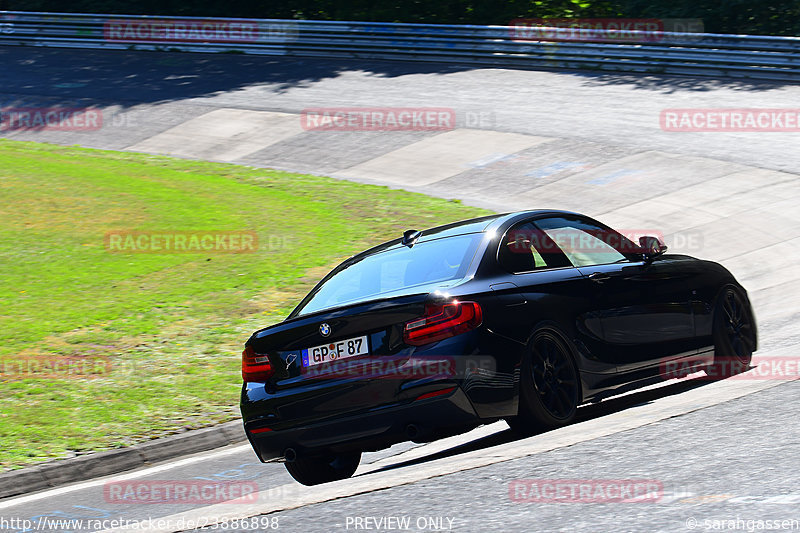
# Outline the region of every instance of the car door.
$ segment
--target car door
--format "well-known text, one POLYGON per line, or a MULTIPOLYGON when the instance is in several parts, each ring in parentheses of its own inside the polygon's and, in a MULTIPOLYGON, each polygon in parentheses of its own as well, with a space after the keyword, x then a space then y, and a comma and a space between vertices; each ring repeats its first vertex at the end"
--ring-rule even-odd
POLYGON ((507 337, 523 339, 530 334, 532 326, 546 321, 555 323, 567 334, 577 347, 580 370, 600 374, 616 373, 617 363, 601 351, 602 327, 598 314, 592 310, 594 297, 589 288, 590 283, 581 272, 571 264, 565 255, 545 234, 529 221, 513 225, 499 241, 497 264, 506 274, 489 287, 495 292, 497 302, 503 307, 503 322, 493 325, 495 331, 507 337))
POLYGON ((650 261, 645 261, 638 247, 619 233, 586 217, 558 216, 537 220, 536 225, 554 241, 588 282, 592 305, 602 325, 603 357, 616 362, 620 373, 657 364, 669 359, 694 353, 694 322, 691 310, 688 280, 668 257, 660 257, 650 261))

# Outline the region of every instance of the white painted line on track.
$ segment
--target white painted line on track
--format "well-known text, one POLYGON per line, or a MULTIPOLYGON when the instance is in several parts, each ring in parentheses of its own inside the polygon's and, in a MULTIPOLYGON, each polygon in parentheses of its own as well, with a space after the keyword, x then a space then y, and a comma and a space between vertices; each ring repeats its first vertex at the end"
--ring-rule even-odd
POLYGON ((211 460, 251 449, 250 443, 225 448, 212 452, 201 452, 190 457, 127 473, 110 475, 88 481, 35 493, 6 500, 0 502, 0 509, 21 505, 77 491, 102 485, 110 479, 121 481, 140 478, 198 462, 211 460))

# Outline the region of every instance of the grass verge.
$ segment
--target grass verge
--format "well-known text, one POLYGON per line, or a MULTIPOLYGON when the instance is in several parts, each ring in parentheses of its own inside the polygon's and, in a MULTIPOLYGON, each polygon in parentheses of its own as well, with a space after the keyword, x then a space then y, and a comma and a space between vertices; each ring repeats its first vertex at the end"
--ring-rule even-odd
POLYGON ((327 178, 225 164, 189 161, 157 156, 0 140, 0 423, 0 469, 9 469, 45 460, 123 446, 168 434, 233 419, 238 415, 241 346, 253 330, 281 320, 304 293, 338 261, 366 247, 397 236, 408 227, 422 228, 480 215, 487 211, 428 196, 327 178), (254 253, 147 253, 109 252, 106 234, 130 230, 146 232, 256 232, 258 248, 254 253))

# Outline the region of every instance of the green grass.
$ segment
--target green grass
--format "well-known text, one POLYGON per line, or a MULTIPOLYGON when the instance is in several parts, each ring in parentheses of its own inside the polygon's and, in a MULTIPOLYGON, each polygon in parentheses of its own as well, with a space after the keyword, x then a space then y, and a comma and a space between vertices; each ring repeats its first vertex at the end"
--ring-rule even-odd
POLYGON ((174 432, 233 419, 238 415, 241 346, 253 330, 281 320, 311 285, 342 259, 366 247, 397 236, 408 227, 423 228, 487 213, 482 210, 422 195, 324 178, 234 165, 187 161, 163 157, 0 140, 0 358, 15 365, 36 357, 107 361, 92 380, 84 376, 37 377, 7 369, 0 381, 0 468, 7 469, 58 457, 123 446, 174 432), (260 245, 256 253, 149 254, 109 253, 104 243, 105 232, 123 230, 158 231, 256 231, 260 245))

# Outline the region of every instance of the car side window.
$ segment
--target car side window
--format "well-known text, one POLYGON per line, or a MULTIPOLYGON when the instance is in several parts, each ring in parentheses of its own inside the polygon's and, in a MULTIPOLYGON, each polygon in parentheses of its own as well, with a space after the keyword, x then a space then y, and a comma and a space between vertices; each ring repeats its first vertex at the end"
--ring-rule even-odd
POLYGON ((535 225, 550 238, 567 257, 573 266, 580 267, 607 264, 626 261, 630 261, 628 255, 638 248, 627 238, 615 231, 581 218, 555 217, 536 220, 535 225))
POLYGON ((571 266, 567 258, 545 233, 529 222, 525 222, 516 225, 507 231, 501 243, 498 252, 498 260, 501 266, 510 272, 515 273, 528 272, 541 269, 567 267, 571 266))

